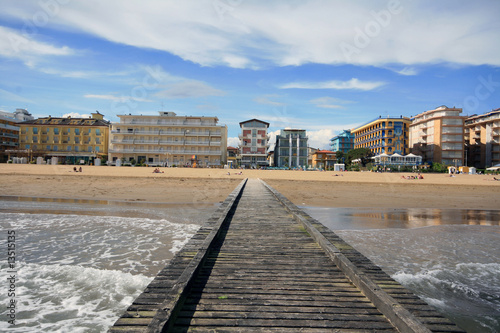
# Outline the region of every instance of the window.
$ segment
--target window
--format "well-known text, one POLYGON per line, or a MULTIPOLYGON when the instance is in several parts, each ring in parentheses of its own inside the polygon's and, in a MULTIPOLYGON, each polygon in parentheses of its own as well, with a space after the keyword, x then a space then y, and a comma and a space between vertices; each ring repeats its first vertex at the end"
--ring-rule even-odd
POLYGON ((33 142, 36 143, 38 142, 38 137, 37 136, 33 136, 33 142))
POLYGON ((92 152, 92 148, 90 145, 88 148, 88 152, 92 152))
POLYGON ((45 149, 50 151, 51 150, 51 146, 49 145, 48 145, 45 147, 47 148, 45 149))
POLYGON ((59 128, 54 128, 54 133, 55 135, 59 135, 59 128))
POLYGON ((33 134, 38 134, 38 129, 39 128, 35 127, 33 129, 33 134))
POLYGON ((58 146, 54 146, 53 149, 53 151, 58 151, 58 146))
POLYGON ((80 143, 80 138, 79 137, 75 137, 75 143, 78 144, 80 143))
POLYGON ((75 128, 75 135, 80 135, 80 129, 79 128, 75 128))
POLYGON ((72 149, 72 147, 71 146, 67 146, 67 151, 71 151, 72 149))
POLYGON ((25 147, 25 149, 30 149, 30 145, 28 144, 26 144, 25 147))
POLYGON ((100 129, 96 129, 95 132, 96 132, 96 136, 100 136, 101 134, 100 133, 100 129))
POLYGON ((96 146, 98 147, 95 147, 95 151, 98 152, 100 151, 100 147, 96 146))
POLYGON ((74 151, 77 152, 79 151, 79 147, 77 146, 76 145, 74 151))

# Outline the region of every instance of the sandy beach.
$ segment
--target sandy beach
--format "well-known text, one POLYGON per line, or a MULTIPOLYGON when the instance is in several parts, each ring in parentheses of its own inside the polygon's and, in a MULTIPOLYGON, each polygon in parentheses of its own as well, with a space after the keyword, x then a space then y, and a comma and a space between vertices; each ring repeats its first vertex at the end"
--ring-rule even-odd
POLYGON ((390 173, 253 170, 197 169, 185 168, 161 168, 162 173, 153 173, 154 168, 132 167, 82 166, 83 172, 74 172, 72 166, 0 164, 0 195, 34 197, 156 202, 181 203, 214 203, 223 201, 243 178, 260 178, 279 191, 297 205, 307 206, 326 207, 453 208, 482 209, 500 209, 500 181, 494 181, 492 176, 482 175, 458 175, 451 177, 446 174, 423 174, 424 179, 402 179, 410 174, 390 173))

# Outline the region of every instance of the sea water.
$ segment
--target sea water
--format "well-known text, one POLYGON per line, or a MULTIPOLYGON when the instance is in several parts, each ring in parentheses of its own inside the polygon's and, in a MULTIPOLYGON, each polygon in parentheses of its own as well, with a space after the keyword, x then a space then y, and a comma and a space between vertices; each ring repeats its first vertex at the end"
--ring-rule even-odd
MULTIPOLYGON (((172 205, 84 200, 0 197, 1 252, 8 254, 8 231, 15 231, 14 297, 9 296, 11 270, 7 257, 0 256, 0 332, 104 332, 112 325, 152 279, 216 209, 215 205, 172 205), (15 299, 15 325, 9 325, 9 303, 15 299)), ((500 211, 417 209, 305 208, 308 213, 333 230, 400 282, 469 332, 500 332, 500 211)))
POLYGON ((199 207, 176 205, 170 206, 99 202, 80 202, 69 200, 53 200, 17 198, 9 200, 0 200, 0 222, 2 233, 0 245, 2 253, 7 254, 9 245, 15 244, 14 254, 8 257, 14 259, 14 267, 8 267, 12 263, 6 258, 0 262, 1 275, 0 290, 0 332, 105 332, 142 291, 157 273, 189 239, 199 228, 202 221, 217 208, 210 204, 199 207), (14 309, 8 307, 12 301, 16 303, 14 309), (7 240, 10 234, 15 235, 15 239, 7 240), (10 322, 14 313, 15 322, 10 322))
POLYGON ((448 209, 399 209, 317 208, 305 207, 307 212, 332 230, 383 269, 396 280, 427 302, 468 332, 500 332, 500 211, 448 209))

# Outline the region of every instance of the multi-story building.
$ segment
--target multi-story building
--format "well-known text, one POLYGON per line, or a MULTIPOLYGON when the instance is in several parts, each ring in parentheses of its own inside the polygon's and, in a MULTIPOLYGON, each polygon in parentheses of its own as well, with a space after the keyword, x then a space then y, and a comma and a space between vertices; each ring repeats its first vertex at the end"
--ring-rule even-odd
POLYGON ((269 165, 268 164, 267 157, 267 151, 269 138, 267 131, 269 123, 256 119, 252 119, 240 123, 240 127, 242 131, 239 136, 240 142, 240 147, 241 166, 248 168, 257 168, 269 165))
POLYGON ((465 156, 466 158, 465 165, 483 169, 499 164, 500 164, 500 108, 481 115, 475 115, 470 117, 465 120, 465 143, 466 147, 465 156))
POLYGON ((354 148, 354 136, 351 132, 350 130, 343 130, 341 133, 334 137, 330 140, 330 144, 331 150, 335 152, 340 151, 344 153, 346 153, 354 148))
POLYGON ((331 151, 327 150, 318 150, 313 154, 312 163, 312 168, 326 169, 333 168, 336 161, 336 152, 331 151))
POLYGON ((230 168, 234 168, 238 166, 239 164, 239 149, 235 147, 229 146, 227 148, 227 164, 230 168))
POLYGON ((95 112, 90 118, 54 117, 48 117, 40 118, 19 123, 20 129, 20 148, 30 151, 30 159, 39 156, 46 158, 57 157, 60 163, 74 164, 87 163, 93 162, 93 159, 97 157, 106 157, 108 152, 108 144, 109 122, 104 120, 102 114, 95 112))
POLYGON ((0 162, 6 162, 8 158, 11 154, 18 155, 27 155, 25 149, 19 149, 19 128, 18 123, 23 121, 30 120, 34 119, 28 111, 24 109, 16 109, 15 113, 0 111, 0 162))
POLYGON ((413 154, 422 156, 424 163, 439 163, 447 165, 463 165, 464 161, 464 116, 460 116, 462 108, 449 108, 446 106, 440 106, 435 109, 424 112, 413 117, 410 127, 410 136, 409 145, 413 154))
POLYGON ((304 167, 308 167, 308 140, 305 130, 297 129, 282 129, 279 135, 276 136, 276 143, 274 153, 274 162, 276 167, 287 167, 291 168, 304 167))
POLYGON ((382 154, 384 153, 390 155, 397 153, 401 155, 406 155, 408 152, 408 131, 410 123, 410 118, 401 116, 399 117, 394 117, 388 116, 384 118, 380 117, 351 130, 351 132, 354 136, 354 148, 368 148, 376 155, 382 154))
POLYGON ((173 112, 160 111, 158 115, 118 115, 120 122, 111 124, 110 138, 109 161, 116 165, 139 163, 156 166, 165 165, 172 166, 211 167, 219 167, 227 162, 227 126, 218 124, 218 117, 190 116, 178 116, 173 112))

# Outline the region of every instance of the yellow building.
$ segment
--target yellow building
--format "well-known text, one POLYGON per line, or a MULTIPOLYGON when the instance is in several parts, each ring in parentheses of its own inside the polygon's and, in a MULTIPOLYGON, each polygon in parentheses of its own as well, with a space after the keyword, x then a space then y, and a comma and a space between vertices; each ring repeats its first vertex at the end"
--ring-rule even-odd
POLYGON ((316 150, 312 155, 312 167, 315 168, 324 169, 333 168, 336 161, 336 152, 331 151, 327 150, 316 150))
POLYGON ((355 136, 354 141, 354 149, 363 148, 368 148, 376 155, 382 154, 384 153, 390 155, 397 153, 401 155, 406 155, 408 152, 408 131, 411 120, 407 117, 391 117, 389 116, 384 118, 380 117, 373 120, 350 131, 355 136))
POLYGON ((450 165, 457 166, 463 165, 464 149, 464 116, 460 116, 462 108, 449 108, 445 106, 440 106, 438 108, 424 112, 415 116, 412 120, 410 127, 410 138, 409 143, 412 153, 423 157, 423 162, 431 163, 434 162, 450 165))
POLYGON ((481 115, 475 115, 470 117, 465 120, 465 141, 467 145, 466 157, 467 157, 466 165, 478 168, 487 168, 495 165, 500 164, 500 108, 481 115))
POLYGON ((57 157, 58 163, 71 164, 92 163, 96 157, 107 157, 108 151, 109 122, 104 120, 102 114, 95 112, 88 118, 74 118, 50 117, 40 118, 23 122, 18 124, 20 128, 19 144, 20 148, 29 151, 29 158, 32 159, 37 157, 50 158, 57 157))

